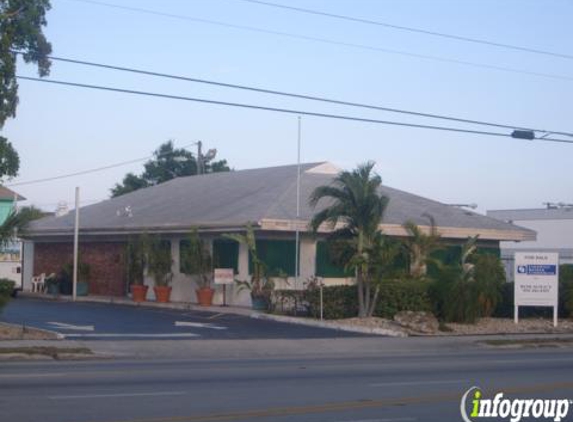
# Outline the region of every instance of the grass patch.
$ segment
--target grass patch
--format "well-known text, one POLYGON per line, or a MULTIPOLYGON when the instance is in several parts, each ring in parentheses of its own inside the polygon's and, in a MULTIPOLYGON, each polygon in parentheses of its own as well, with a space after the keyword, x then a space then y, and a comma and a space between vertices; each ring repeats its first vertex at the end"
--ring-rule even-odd
POLYGON ((480 341, 477 343, 485 344, 490 346, 503 347, 510 347, 514 346, 519 347, 558 347, 561 345, 569 345, 573 344, 573 338, 539 338, 537 339, 496 339, 480 341))
POLYGON ((5 354, 14 354, 37 355, 42 355, 51 357, 56 360, 60 359, 61 355, 68 355, 72 354, 77 355, 92 355, 93 353, 90 349, 83 347, 66 347, 34 346, 32 347, 12 347, 4 348, 0 347, 0 355, 5 354))

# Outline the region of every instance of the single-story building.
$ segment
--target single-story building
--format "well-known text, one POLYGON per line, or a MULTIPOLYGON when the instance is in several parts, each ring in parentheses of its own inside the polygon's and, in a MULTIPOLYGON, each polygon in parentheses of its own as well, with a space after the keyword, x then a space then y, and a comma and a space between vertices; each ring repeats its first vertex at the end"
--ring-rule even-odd
MULTIPOLYGON (((190 229, 197 228, 201 236, 210 242, 218 267, 235 268, 238 279, 248 279, 249 259, 247 248, 224 238, 224 233, 243 232, 249 222, 256 230, 259 253, 269 268, 288 274, 290 287, 300 288, 303 281, 313 276, 322 277, 326 284, 350 282, 343 270, 332 266, 324 240, 328 227, 317 238, 308 231, 308 223, 316 211, 308 205, 308 197, 318 186, 330 184, 339 170, 329 162, 301 164, 300 197, 300 218, 296 217, 297 179, 297 166, 293 165, 209 174, 177 178, 165 183, 139 190, 80 209, 80 259, 91 266, 90 294, 120 296, 128 295, 125 250, 129 238, 142 233, 157 233, 170 242, 173 260, 172 301, 195 302, 195 284, 180 271, 179 256, 190 229), (295 280, 295 230, 300 230, 300 275, 297 286, 295 280)), ((519 241, 535 239, 535 232, 507 223, 388 187, 383 185, 380 193, 389 197, 389 204, 380 227, 389 236, 407 236, 402 224, 410 219, 423 228, 428 226, 427 214, 433 216, 438 229, 445 242, 461 245, 469 236, 479 235, 479 246, 498 250, 500 241, 519 241)), ((45 218, 32 223, 24 247, 24 276, 27 281, 35 274, 57 272, 67 263, 72 261, 74 212, 64 216, 45 218)), ((248 304, 250 298, 246 292, 240 292, 228 291, 228 304, 248 304)), ((218 293, 214 303, 220 303, 222 297, 218 293)))

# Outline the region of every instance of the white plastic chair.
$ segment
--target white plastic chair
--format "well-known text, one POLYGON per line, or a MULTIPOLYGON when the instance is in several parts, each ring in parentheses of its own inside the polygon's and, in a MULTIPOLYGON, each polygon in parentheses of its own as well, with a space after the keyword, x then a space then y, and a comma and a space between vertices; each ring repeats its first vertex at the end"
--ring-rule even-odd
POLYGON ((43 293, 45 289, 45 273, 42 273, 38 276, 36 276, 32 277, 32 292, 43 293))

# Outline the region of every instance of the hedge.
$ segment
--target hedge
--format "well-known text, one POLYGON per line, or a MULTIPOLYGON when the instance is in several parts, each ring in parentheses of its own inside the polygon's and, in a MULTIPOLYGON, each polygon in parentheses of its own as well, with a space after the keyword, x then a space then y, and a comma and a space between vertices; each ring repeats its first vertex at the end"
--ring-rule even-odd
MULTIPOLYGON (((559 266, 559 291, 558 314, 560 318, 568 318, 573 317, 573 265, 569 264, 565 264, 559 266)), ((514 316, 514 283, 507 283, 503 286, 502 299, 495 312, 494 316, 498 317, 509 318, 514 316)), ((553 309, 549 307, 520 307, 520 317, 538 317, 551 318, 553 313, 553 309)))
POLYGON ((2 278, 0 278, 0 311, 1 311, 3 307, 7 304, 10 299, 10 298, 13 293, 14 285, 15 285, 14 281, 8 279, 2 278))
MULTIPOLYGON (((378 301, 373 315, 385 318, 392 318, 397 313, 404 310, 419 311, 432 311, 432 306, 429 294, 429 285, 427 281, 413 280, 397 280, 379 283, 380 289, 378 301)), ((323 288, 323 315, 325 319, 336 319, 356 317, 358 312, 358 298, 356 286, 329 286, 323 288)), ((307 290, 305 297, 309 314, 317 319, 320 315, 320 289, 307 290)))

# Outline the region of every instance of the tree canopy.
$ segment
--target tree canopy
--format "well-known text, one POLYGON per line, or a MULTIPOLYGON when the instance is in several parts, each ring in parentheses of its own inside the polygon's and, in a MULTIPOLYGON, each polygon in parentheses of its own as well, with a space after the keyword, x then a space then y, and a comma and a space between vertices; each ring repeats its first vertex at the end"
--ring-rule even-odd
MULTIPOLYGON (((51 45, 43 34, 43 28, 47 23, 45 16, 47 11, 51 8, 50 0, 0 0, 0 130, 4 125, 7 119, 15 116, 18 103, 18 85, 16 77, 17 58, 20 54, 25 63, 33 63, 37 65, 39 76, 48 76, 51 63, 49 59, 52 49, 51 45)), ((17 175, 19 167, 19 160, 17 152, 6 138, 0 137, 0 178, 4 176, 12 177, 17 175)))
MULTIPOLYGON (((198 172, 197 160, 193 153, 183 148, 175 148, 172 141, 164 142, 154 153, 153 158, 144 163, 144 170, 141 175, 137 175, 131 172, 125 175, 122 182, 115 185, 111 190, 112 197, 116 197, 139 189, 163 183, 177 177, 196 175, 198 172)), ((213 162, 209 161, 204 162, 205 173, 231 171, 225 159, 213 162)))

